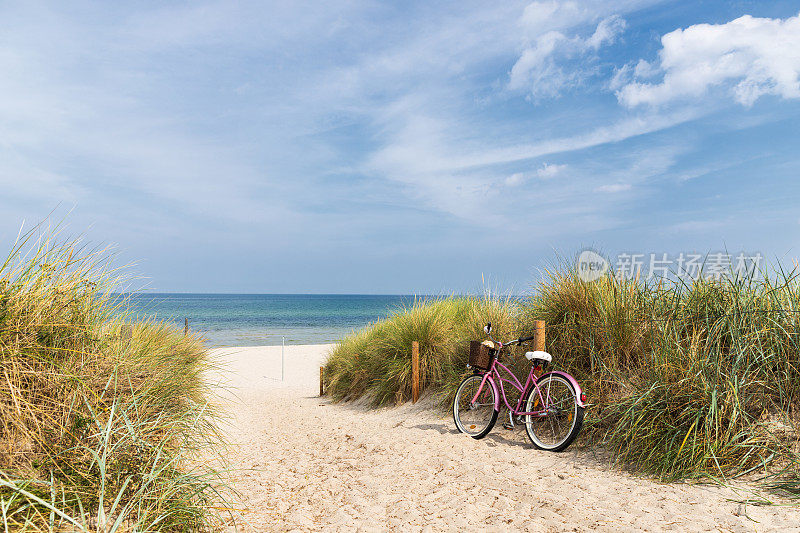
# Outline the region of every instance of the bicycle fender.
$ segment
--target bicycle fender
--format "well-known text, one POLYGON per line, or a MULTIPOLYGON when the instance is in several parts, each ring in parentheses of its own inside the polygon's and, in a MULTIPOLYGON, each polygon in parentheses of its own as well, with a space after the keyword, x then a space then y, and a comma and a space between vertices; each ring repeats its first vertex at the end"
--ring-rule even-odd
POLYGON ((567 373, 562 371, 552 371, 548 374, 556 374, 564 378, 571 383, 575 390, 578 405, 584 408, 588 406, 581 400, 582 390, 580 386, 573 376, 567 373))
POLYGON ((488 382, 489 386, 491 386, 494 392, 495 402, 494 410, 499 412, 500 406, 500 397, 499 390, 494 381, 490 373, 488 371, 484 376, 481 387, 488 382))

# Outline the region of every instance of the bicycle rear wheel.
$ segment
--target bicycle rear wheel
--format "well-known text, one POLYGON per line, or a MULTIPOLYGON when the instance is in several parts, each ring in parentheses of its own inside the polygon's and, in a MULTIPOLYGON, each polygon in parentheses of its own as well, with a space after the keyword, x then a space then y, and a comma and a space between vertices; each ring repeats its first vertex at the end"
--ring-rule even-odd
POLYGON ((491 431, 498 417, 498 410, 495 410, 497 393, 492 383, 487 380, 480 389, 483 379, 483 375, 473 375, 464 379, 457 390, 453 404, 453 416, 455 424, 458 430, 476 439, 480 439, 484 437, 491 431), (478 393, 476 401, 472 402, 478 393))
POLYGON ((537 381, 538 389, 534 387, 528 394, 525 404, 525 412, 542 412, 542 416, 525 415, 525 425, 527 433, 534 446, 543 450, 558 452, 564 450, 574 441, 581 429, 584 416, 584 408, 578 405, 578 399, 572 384, 565 378, 557 374, 545 374, 537 381))

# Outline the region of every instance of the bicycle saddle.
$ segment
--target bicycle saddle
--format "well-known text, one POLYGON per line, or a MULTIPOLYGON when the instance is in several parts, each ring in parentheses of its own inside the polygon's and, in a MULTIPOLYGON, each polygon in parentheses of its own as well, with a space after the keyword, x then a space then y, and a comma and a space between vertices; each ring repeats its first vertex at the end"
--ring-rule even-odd
POLYGON ((548 363, 552 362, 552 357, 549 353, 542 351, 536 351, 530 352, 530 351, 525 353, 525 357, 529 360, 540 360, 548 363))

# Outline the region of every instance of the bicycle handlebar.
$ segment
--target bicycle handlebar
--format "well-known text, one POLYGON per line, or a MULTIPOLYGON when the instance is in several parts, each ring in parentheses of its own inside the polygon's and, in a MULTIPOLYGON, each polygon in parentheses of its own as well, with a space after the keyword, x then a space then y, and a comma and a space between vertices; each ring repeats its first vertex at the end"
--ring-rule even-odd
MULTIPOLYGON (((527 337, 521 337, 504 343, 500 343, 503 347, 517 344, 521 344, 528 341, 532 340, 536 337, 534 336, 531 336, 527 337)), ((491 339, 491 334, 490 337, 491 339)))

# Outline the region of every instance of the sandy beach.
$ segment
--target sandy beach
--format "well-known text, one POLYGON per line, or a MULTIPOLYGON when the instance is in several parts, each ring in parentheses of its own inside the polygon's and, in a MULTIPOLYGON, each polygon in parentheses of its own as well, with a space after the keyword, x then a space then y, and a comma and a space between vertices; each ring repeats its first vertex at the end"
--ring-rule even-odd
POLYGON ((734 488, 694 484, 663 484, 612 469, 603 460, 575 447, 558 455, 534 450, 522 429, 506 430, 499 423, 486 439, 477 441, 456 432, 450 414, 432 409, 430 399, 394 408, 368 409, 361 405, 331 403, 330 399, 318 397, 319 369, 331 345, 287 346, 285 350, 285 380, 281 381, 281 347, 232 348, 215 350, 213 355, 226 365, 225 379, 235 395, 223 400, 231 418, 227 431, 233 443, 234 486, 241 494, 238 531, 642 531, 800 531, 800 509, 793 507, 747 505, 739 502, 753 497, 745 484, 734 488))

